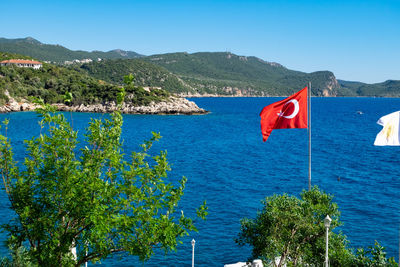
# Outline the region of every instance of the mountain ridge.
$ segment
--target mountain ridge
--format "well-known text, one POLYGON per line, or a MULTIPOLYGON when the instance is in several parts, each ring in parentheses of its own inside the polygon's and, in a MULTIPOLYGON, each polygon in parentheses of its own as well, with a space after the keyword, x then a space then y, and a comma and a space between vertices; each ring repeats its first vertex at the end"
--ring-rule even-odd
POLYGON ((137 85, 162 87, 171 92, 185 95, 258 96, 278 96, 289 95, 311 82, 313 95, 320 96, 369 96, 400 97, 400 81, 390 80, 374 84, 337 80, 333 72, 327 71, 319 71, 308 73, 289 69, 278 63, 268 61, 252 56, 242 56, 227 52, 201 52, 191 53, 183 52, 160 54, 144 56, 135 52, 116 49, 107 52, 97 51, 88 52, 80 50, 72 51, 60 45, 43 44, 39 41, 31 37, 14 39, 0 38, 0 51, 22 54, 44 61, 50 61, 59 63, 75 59, 78 65, 69 66, 76 70, 85 72, 97 79, 104 80, 116 84, 121 84, 123 76, 132 73, 138 77, 137 85), (107 59, 102 62, 96 62, 98 58, 107 59), (90 59, 94 62, 89 62, 81 59, 90 59))
POLYGON ((77 50, 71 50, 59 44, 44 44, 30 36, 25 38, 18 38, 14 39, 0 38, 0 51, 25 55, 44 61, 49 61, 60 64, 64 63, 65 61, 69 61, 87 59, 96 60, 100 58, 102 59, 135 58, 144 57, 140 54, 132 51, 127 51, 120 49, 116 49, 105 52, 96 50, 91 51, 77 50))
POLYGON ((191 54, 185 53, 173 53, 153 55, 141 59, 163 67, 175 74, 184 81, 194 88, 202 88, 209 93, 213 91, 223 95, 228 94, 263 96, 287 95, 292 93, 298 88, 304 87, 310 81, 315 84, 313 92, 315 95, 336 96, 337 94, 338 84, 332 72, 326 71, 321 71, 310 73, 306 73, 298 71, 290 70, 278 63, 274 62, 269 62, 253 56, 242 56, 227 52, 199 52, 191 54))

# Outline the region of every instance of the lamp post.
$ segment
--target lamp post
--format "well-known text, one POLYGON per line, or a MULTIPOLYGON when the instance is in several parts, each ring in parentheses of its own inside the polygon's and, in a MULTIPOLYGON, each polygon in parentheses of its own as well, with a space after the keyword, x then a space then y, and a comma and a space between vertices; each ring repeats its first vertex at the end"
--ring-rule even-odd
POLYGON ((192 246, 192 267, 194 267, 194 255, 195 241, 193 238, 191 242, 192 246))
POLYGON ((328 250, 328 246, 329 230, 332 219, 327 215, 324 220, 324 225, 326 229, 326 251, 325 262, 324 266, 327 267, 329 266, 329 261, 328 250))

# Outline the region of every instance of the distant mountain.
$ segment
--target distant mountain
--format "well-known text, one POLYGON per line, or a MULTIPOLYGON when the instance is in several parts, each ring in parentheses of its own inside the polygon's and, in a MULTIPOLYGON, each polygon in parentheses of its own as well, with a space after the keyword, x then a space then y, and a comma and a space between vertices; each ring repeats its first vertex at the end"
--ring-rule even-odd
POLYGON ((360 82, 356 82, 348 81, 338 80, 343 92, 343 96, 366 96, 389 97, 400 97, 400 80, 388 80, 382 83, 368 84, 360 82))
POLYGON ((150 87, 160 87, 170 92, 177 93, 187 92, 194 93, 195 91, 174 74, 170 72, 163 67, 144 61, 141 59, 118 59, 114 60, 105 60, 98 62, 94 62, 83 64, 79 66, 71 66, 76 70, 78 70, 98 79, 112 83, 122 85, 123 83, 123 77, 131 73, 135 76, 135 84, 139 86, 150 87))
POLYGON ((108 60, 84 64, 79 67, 75 67, 98 79, 119 84, 123 83, 122 77, 130 73, 135 75, 137 84, 143 86, 154 86, 161 87, 171 92, 189 95, 203 95, 207 94, 220 95, 248 96, 287 95, 306 85, 309 80, 313 83, 313 94, 318 95, 336 95, 339 88, 333 73, 325 71, 308 74, 287 69, 277 63, 266 62, 254 57, 242 57, 227 53, 198 53, 189 55, 185 53, 174 53, 127 60, 108 60))
POLYGON ((389 80, 381 83, 370 84, 337 80, 334 74, 329 71, 319 71, 311 73, 307 73, 288 69, 278 63, 265 61, 256 57, 240 56, 228 52, 176 53, 154 55, 146 57, 130 51, 125 51, 117 49, 106 52, 96 51, 91 52, 81 51, 73 51, 59 45, 43 44, 33 38, 12 39, 0 38, 0 51, 25 55, 41 60, 62 63, 66 61, 88 59, 95 60, 90 63, 71 66, 69 67, 104 81, 116 84, 122 84, 122 76, 132 72, 136 77, 136 85, 143 86, 161 87, 171 92, 192 96, 201 95, 254 96, 280 96, 289 95, 305 86, 311 81, 313 95, 320 96, 367 96, 400 97, 400 81, 389 80), (108 59, 96 63, 97 58, 108 59))
POLYGON ((400 81, 388 81, 376 84, 368 84, 357 82, 337 81, 333 73, 329 71, 320 71, 311 73, 289 70, 278 63, 265 61, 255 57, 248 57, 222 52, 212 53, 205 52, 192 54, 184 53, 174 53, 154 55, 137 59, 124 60, 124 59, 93 62, 74 67, 98 79, 113 83, 122 84, 121 77, 132 72, 135 76, 137 84, 143 86, 154 86, 161 87, 171 92, 192 96, 201 95, 250 96, 278 96, 289 95, 302 88, 311 82, 313 95, 318 96, 385 96, 400 97, 400 81))
POLYGON ((165 68, 175 74, 199 93, 207 93, 225 95, 238 95, 269 96, 286 95, 290 94, 299 89, 303 88, 310 80, 312 83, 313 95, 326 96, 335 96, 339 93, 340 87, 333 73, 328 71, 323 71, 308 73, 290 70, 275 62, 268 62, 258 58, 254 57, 239 56, 228 52, 218 52, 214 53, 204 52, 191 54, 185 53, 175 53, 155 55, 143 58, 143 60, 159 65, 165 68))
POLYGON ((59 63, 63 63, 67 61, 87 59, 97 60, 98 58, 105 59, 113 59, 124 58, 126 59, 142 57, 143 56, 135 52, 117 49, 106 52, 98 51, 86 52, 88 51, 73 51, 59 45, 44 44, 37 40, 31 37, 26 38, 12 39, 0 38, 0 51, 25 55, 44 61, 49 61, 59 63))
POLYGON ((26 38, 8 39, 4 38, 0 38, 0 43, 7 43, 12 44, 19 43, 23 42, 33 44, 41 44, 41 42, 31 37, 26 37, 26 38))

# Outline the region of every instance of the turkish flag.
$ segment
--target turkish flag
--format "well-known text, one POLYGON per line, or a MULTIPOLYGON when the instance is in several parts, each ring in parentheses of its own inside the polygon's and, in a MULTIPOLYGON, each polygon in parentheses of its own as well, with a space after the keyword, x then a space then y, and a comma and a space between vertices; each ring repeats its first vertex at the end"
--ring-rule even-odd
POLYGON ((274 103, 264 107, 260 114, 261 120, 261 129, 264 143, 267 140, 273 129, 301 128, 307 128, 307 86, 305 88, 293 95, 283 100, 274 103))

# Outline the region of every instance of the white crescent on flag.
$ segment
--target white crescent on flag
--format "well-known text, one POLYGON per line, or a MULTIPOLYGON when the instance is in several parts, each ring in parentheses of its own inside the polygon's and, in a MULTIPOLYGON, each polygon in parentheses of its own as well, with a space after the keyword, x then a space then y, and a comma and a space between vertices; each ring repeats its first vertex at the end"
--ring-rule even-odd
POLYGON ((289 103, 293 103, 294 105, 294 112, 293 110, 292 114, 288 115, 284 115, 284 112, 281 111, 281 112, 277 114, 279 117, 283 117, 288 119, 292 119, 293 118, 298 114, 299 110, 299 104, 297 100, 296 99, 292 99, 285 103, 284 107, 288 105, 289 103))

